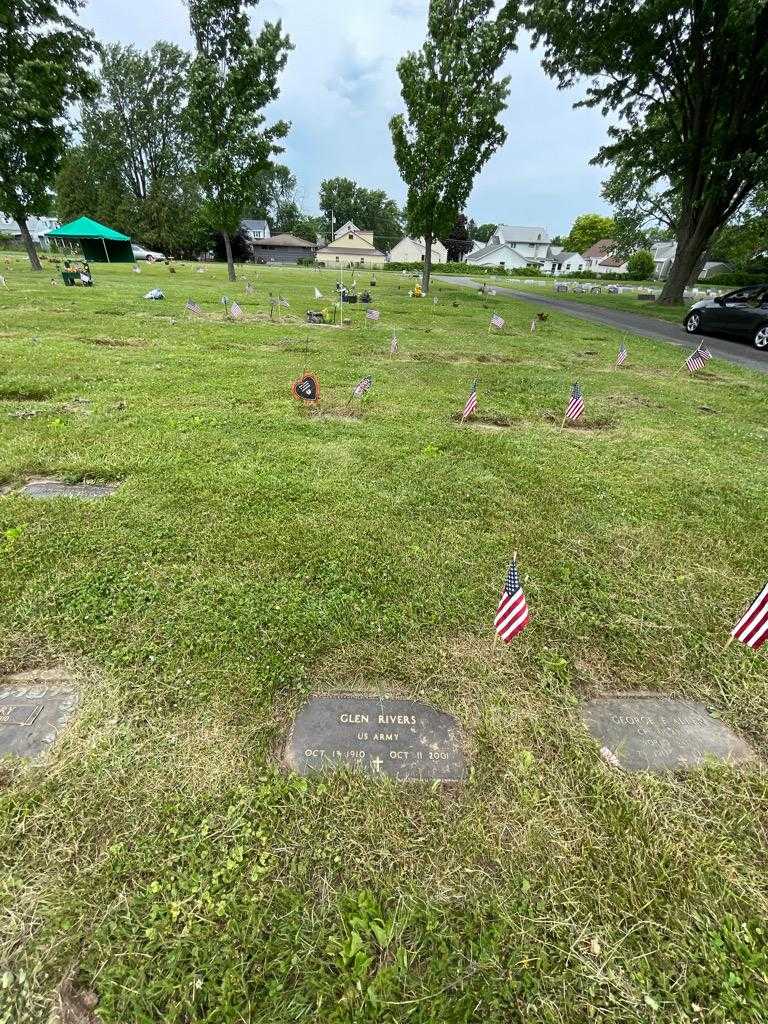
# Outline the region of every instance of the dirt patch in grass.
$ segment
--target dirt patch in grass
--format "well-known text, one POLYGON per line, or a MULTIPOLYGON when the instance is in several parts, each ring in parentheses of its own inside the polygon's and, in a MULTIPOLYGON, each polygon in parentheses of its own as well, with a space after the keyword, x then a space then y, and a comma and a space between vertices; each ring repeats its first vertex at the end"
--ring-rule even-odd
POLYGON ((56 990, 54 1004, 54 1012, 52 1018, 52 1024, 98 1024, 98 1018, 94 1012, 98 1004, 98 996, 90 989, 77 987, 71 978, 65 978, 56 990))
POLYGON ((0 401, 11 401, 15 402, 34 401, 44 401, 53 397, 55 392, 50 389, 40 387, 18 388, 0 386, 0 401))
POLYGON ((82 337, 78 340, 88 344, 104 347, 146 347, 146 342, 137 340, 112 338, 110 337, 98 337, 92 338, 86 337, 82 337))
POLYGON ((513 363, 518 361, 515 357, 493 354, 479 353, 425 352, 407 354, 407 357, 416 361, 451 363, 457 364, 478 363, 513 363))
MULTIPOLYGON (((478 430, 492 432, 502 432, 516 426, 520 426, 524 421, 518 418, 512 418, 499 416, 473 415, 466 420, 463 425, 478 430)), ((461 424, 461 413, 457 412, 451 417, 454 422, 461 424)))
MULTIPOLYGON (((617 421, 610 417, 594 417, 587 419, 581 419, 574 422, 566 422, 563 429, 567 431, 569 430, 583 434, 597 433, 614 429, 617 421)), ((558 417, 551 413, 547 413, 544 418, 546 422, 553 424, 560 428, 562 424, 562 417, 558 417)))
POLYGON ((606 400, 617 406, 631 407, 638 406, 646 408, 661 409, 666 407, 662 404, 639 395, 614 395, 606 395, 606 400))

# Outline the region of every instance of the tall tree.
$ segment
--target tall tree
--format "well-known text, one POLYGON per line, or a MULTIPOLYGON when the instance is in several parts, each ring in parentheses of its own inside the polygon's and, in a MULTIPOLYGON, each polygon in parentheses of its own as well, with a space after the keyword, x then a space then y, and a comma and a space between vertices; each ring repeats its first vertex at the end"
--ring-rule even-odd
POLYGON ((403 233, 402 214, 396 202, 380 189, 368 189, 345 177, 325 179, 320 185, 319 206, 326 218, 329 232, 332 212, 336 228, 351 219, 360 229, 374 231, 374 244, 382 251, 388 251, 399 241, 403 233))
POLYGON ((191 66, 188 129, 194 160, 196 177, 204 196, 204 211, 211 228, 219 232, 224 240, 230 281, 236 278, 230 239, 253 197, 258 176, 270 166, 274 155, 282 151, 278 142, 287 135, 290 126, 284 120, 266 126, 263 108, 278 96, 277 81, 292 46, 280 23, 265 23, 257 37, 252 37, 249 22, 249 10, 257 5, 258 0, 188 0, 191 30, 196 46, 196 55, 191 66))
POLYGON ((647 197, 658 187, 678 242, 675 260, 659 300, 664 303, 681 303, 684 289, 699 264, 714 234, 728 222, 768 176, 768 1, 757 0, 627 0, 525 0, 527 26, 533 30, 534 43, 544 41, 544 68, 564 89, 583 77, 590 81, 586 96, 579 104, 617 112, 620 123, 608 129, 612 141, 598 151, 594 163, 615 164, 624 171, 633 166, 645 183, 641 193, 647 197))
POLYGON ((421 50, 407 54, 397 65, 407 114, 397 114, 390 122, 396 162, 408 189, 406 215, 411 234, 423 236, 426 244, 421 287, 428 293, 431 273, 431 253, 433 239, 450 231, 458 211, 466 206, 476 175, 497 148, 505 142, 507 133, 497 118, 505 108, 510 78, 496 78, 506 54, 513 48, 517 25, 515 1, 505 4, 495 19, 491 18, 495 0, 430 0, 426 40, 421 50))
POLYGON ((452 262, 458 262, 473 248, 468 228, 468 221, 466 215, 460 213, 456 219, 452 230, 441 240, 447 251, 447 261, 452 262))
POLYGON ((487 243, 498 225, 489 223, 485 223, 476 226, 470 233, 470 237, 475 240, 485 243, 487 243))
POLYGON ((0 208, 18 222, 33 270, 42 269, 27 226, 28 217, 49 212, 51 205, 51 190, 66 143, 72 105, 90 95, 93 85, 86 66, 94 47, 93 37, 71 17, 83 6, 82 0, 3 0, 0 10, 0 208))
POLYGON ((565 249, 570 252, 582 253, 601 239, 613 238, 615 233, 615 223, 613 218, 594 213, 595 214, 583 214, 576 217, 568 235, 563 243, 565 249))
POLYGON ((200 241, 197 220, 199 197, 192 176, 186 136, 184 130, 190 56, 173 44, 158 41, 147 53, 118 45, 101 47, 101 64, 97 74, 98 94, 92 102, 83 105, 80 145, 66 153, 56 185, 59 216, 66 218, 86 214, 104 221, 149 245, 167 252, 184 252, 200 241))

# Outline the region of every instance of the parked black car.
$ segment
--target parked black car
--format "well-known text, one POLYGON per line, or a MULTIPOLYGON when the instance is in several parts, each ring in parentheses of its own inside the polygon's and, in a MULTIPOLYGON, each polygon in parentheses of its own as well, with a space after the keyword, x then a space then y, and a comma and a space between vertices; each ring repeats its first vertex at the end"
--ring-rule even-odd
POLYGON ((755 348, 768 352, 768 283, 741 288, 716 298, 708 298, 694 304, 684 318, 684 329, 690 334, 707 333, 749 341, 755 348))

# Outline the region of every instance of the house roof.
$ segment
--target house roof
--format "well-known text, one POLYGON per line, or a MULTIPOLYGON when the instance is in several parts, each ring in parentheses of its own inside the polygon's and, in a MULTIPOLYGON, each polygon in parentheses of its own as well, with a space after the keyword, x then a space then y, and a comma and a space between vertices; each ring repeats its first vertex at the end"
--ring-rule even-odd
POLYGON ((262 231, 266 230, 268 226, 268 222, 263 219, 243 219, 240 223, 241 226, 250 231, 262 231))
POLYGON ((550 243, 550 237, 546 229, 542 227, 532 226, 523 226, 499 224, 496 228, 494 234, 499 236, 503 242, 512 243, 550 243))
POLYGON ((609 256, 599 262, 599 266, 606 267, 621 267, 627 262, 625 258, 614 256, 609 256))
POLYGON ((585 259, 605 257, 609 255, 616 248, 617 244, 616 240, 604 238, 598 241, 581 254, 585 259))
POLYGON ((467 262, 476 262, 479 257, 491 256, 503 249, 507 249, 516 254, 519 258, 528 263, 544 263, 544 257, 533 257, 525 253, 521 253, 509 242, 502 242, 488 245, 478 250, 469 252, 466 258, 467 262))
POLYGON ((315 248, 317 244, 289 233, 281 233, 268 238, 256 239, 249 243, 253 247, 262 247, 266 248, 281 247, 292 247, 315 248))
POLYGON ((344 246, 333 243, 319 248, 316 255, 320 256, 325 252, 335 255, 347 255, 359 257, 372 256, 376 256, 384 259, 385 255, 373 246, 369 249, 359 249, 347 246, 344 246))
MULTIPOLYGON (((424 249, 426 248, 424 237, 414 238, 410 236, 404 236, 396 245, 393 249, 405 242, 409 242, 424 249)), ((445 248, 443 244, 439 239, 435 238, 432 243, 433 250, 437 248, 438 246, 443 249, 445 248)))
POLYGON ((566 262, 574 257, 582 258, 580 253, 573 252, 561 251, 556 254, 554 254, 550 257, 560 263, 566 262))
POLYGON ((87 217, 80 217, 74 221, 45 233, 50 237, 79 238, 91 238, 130 242, 129 236, 122 234, 87 217))

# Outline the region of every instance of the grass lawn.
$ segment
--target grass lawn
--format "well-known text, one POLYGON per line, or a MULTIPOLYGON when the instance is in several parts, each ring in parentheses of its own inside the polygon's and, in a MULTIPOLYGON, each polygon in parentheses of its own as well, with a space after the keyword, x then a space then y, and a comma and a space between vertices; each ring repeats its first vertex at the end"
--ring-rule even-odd
POLYGON ((332 294, 331 272, 250 270, 255 295, 225 281, 224 269, 95 267, 96 288, 69 290, 0 257, 8 288, 0 288, 0 484, 13 485, 34 474, 124 482, 116 495, 96 503, 0 496, 0 665, 5 672, 64 664, 81 689, 80 711, 45 762, 0 761, 0 1023, 46 1022, 55 990, 94 992, 104 1024, 407 1022, 411 1024, 629 1022, 743 1024, 766 1021, 768 880, 765 869, 768 774, 760 761, 735 770, 715 763, 685 776, 623 775, 605 764, 580 722, 579 703, 597 692, 649 691, 701 700, 765 755, 768 748, 768 665, 764 655, 723 641, 766 575, 768 379, 715 359, 696 379, 680 372, 680 350, 553 314, 530 336, 531 305, 438 285, 439 302, 408 300, 406 279, 381 272, 374 292, 381 323, 340 328, 302 325, 315 285, 332 294), (466 731, 472 774, 461 787, 398 784, 347 773, 309 780, 282 772, 274 755, 298 706, 312 692, 389 693, 421 699, 456 716, 466 731), (491 622, 512 550, 517 548, 533 622, 507 649, 493 643, 491 622), (307 415, 290 396, 290 382, 306 368, 319 373, 323 405, 341 417, 307 415), (589 429, 558 429, 573 380, 583 384, 589 429), (455 423, 475 377, 485 429, 455 423), (351 388, 367 372, 374 384, 360 416, 345 409, 351 388), (268 290, 287 295, 295 319, 268 323, 268 290), (224 321, 222 292, 245 307, 245 321, 224 321), (494 309, 508 321, 503 334, 487 333, 494 309), (630 347, 629 365, 613 369, 620 340, 630 347), (142 293, 159 284, 167 300, 146 302, 142 293), (199 319, 183 311, 188 296, 204 307, 199 319), (388 358, 394 328, 401 355, 388 358))
MULTIPOLYGON (((694 301, 679 305, 659 305, 656 301, 639 301, 635 290, 630 294, 612 295, 605 290, 611 281, 586 281, 580 282, 584 287, 599 286, 603 288, 602 294, 578 293, 573 291, 573 282, 568 282, 569 289, 567 293, 555 293, 555 279, 543 278, 541 283, 528 284, 522 279, 481 275, 476 277, 470 273, 474 280, 494 286, 504 287, 519 291, 528 292, 533 296, 543 296, 611 309, 616 309, 667 321, 680 325, 684 315, 694 301)), ((636 285, 620 283, 620 287, 636 289, 636 285)), ((705 284, 699 287, 702 293, 698 298, 704 298, 705 284)))

